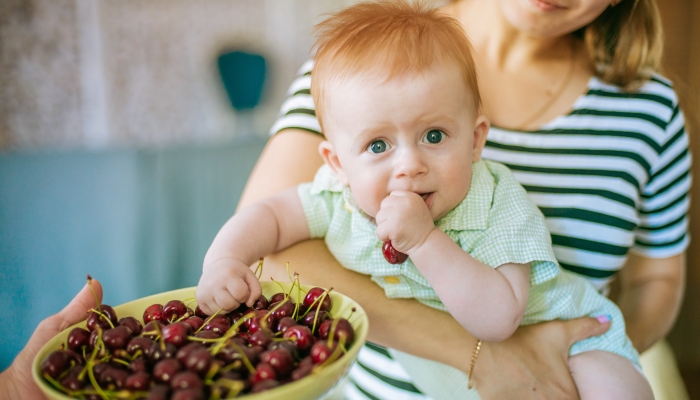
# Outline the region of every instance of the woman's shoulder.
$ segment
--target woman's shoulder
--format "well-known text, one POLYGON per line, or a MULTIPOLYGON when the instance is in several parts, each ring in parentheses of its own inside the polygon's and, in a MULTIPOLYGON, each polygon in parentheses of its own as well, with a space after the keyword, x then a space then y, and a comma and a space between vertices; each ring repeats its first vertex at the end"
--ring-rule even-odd
POLYGON ((671 80, 658 73, 653 73, 650 78, 635 89, 626 89, 611 83, 607 83, 594 76, 589 84, 589 95, 616 98, 623 100, 629 100, 638 102, 645 101, 659 105, 672 110, 678 105, 678 98, 671 80))

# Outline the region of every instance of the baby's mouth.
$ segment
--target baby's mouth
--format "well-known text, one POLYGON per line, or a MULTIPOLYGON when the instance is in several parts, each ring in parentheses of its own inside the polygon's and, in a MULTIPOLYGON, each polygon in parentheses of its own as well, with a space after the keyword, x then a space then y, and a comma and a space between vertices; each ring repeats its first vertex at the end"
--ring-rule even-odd
POLYGON ((420 194, 420 195, 426 204, 429 209, 432 203, 433 197, 434 196, 432 196, 434 192, 432 192, 428 193, 420 194))

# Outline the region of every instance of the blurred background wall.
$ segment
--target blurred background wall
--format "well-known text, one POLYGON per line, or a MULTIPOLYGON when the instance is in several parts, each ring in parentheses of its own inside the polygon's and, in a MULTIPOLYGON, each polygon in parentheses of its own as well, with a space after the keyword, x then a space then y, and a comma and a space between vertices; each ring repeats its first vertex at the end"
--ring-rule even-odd
MULTIPOLYGON (((220 226, 232 213, 291 80, 309 53, 311 28, 322 13, 351 4, 357 0, 132 0, 110 1, 56 0, 0 0, 0 305, 0 325, 8 327, 0 349, 0 371, 9 364, 42 318, 59 311, 80 288, 88 271, 104 283, 106 304, 116 304, 170 289, 196 285, 204 253, 220 226), (217 56, 234 49, 262 55, 266 62, 266 78, 259 105, 250 111, 233 110, 217 69, 217 56)), ((659 1, 667 39, 663 71, 674 80, 686 113, 697 172, 700 71, 700 0, 659 1)), ((688 286, 683 310, 670 338, 692 395, 700 397, 700 353, 700 256, 692 243, 688 258, 688 286)), ((692 236, 700 238, 699 212, 700 185, 693 186, 692 236)))
POLYGON ((684 302, 677 323, 669 336, 669 340, 673 348, 692 399, 700 399, 700 254, 697 244, 700 239, 700 0, 683 0, 667 1, 657 0, 663 21, 665 34, 664 73, 671 78, 678 93, 687 119, 687 130, 690 136, 691 150, 694 156, 694 165, 692 169, 694 182, 691 192, 690 229, 691 233, 691 243, 687 253, 687 282, 684 302))

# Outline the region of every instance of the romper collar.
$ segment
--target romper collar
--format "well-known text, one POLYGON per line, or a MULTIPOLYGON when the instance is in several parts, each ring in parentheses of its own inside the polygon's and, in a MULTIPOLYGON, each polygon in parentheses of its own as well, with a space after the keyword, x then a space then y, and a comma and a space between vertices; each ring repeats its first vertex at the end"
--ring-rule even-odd
POLYGON ((496 183, 486 164, 482 159, 472 164, 472 174, 470 186, 468 193, 462 202, 441 219, 435 222, 436 227, 443 231, 454 231, 483 230, 488 227, 488 220, 493 201, 493 196, 495 189, 496 183))

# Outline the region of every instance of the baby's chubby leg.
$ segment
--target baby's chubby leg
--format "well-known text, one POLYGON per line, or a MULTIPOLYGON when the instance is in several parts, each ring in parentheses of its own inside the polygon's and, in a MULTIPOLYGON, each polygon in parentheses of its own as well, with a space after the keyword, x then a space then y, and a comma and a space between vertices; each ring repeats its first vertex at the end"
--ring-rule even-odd
POLYGON ((589 351, 570 357, 569 362, 569 367, 579 392, 581 400, 605 400, 609 399, 654 400, 651 388, 645 377, 628 359, 612 353, 603 351, 589 351))

